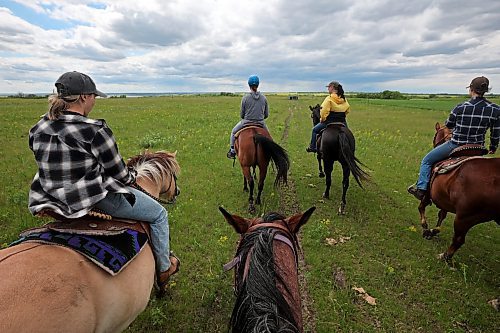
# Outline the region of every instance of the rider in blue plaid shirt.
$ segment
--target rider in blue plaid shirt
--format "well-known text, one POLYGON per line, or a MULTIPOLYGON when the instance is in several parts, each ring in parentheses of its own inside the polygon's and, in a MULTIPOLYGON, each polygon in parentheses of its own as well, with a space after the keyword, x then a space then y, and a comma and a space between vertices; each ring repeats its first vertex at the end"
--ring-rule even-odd
POLYGON ((422 161, 419 176, 417 183, 408 188, 408 192, 420 200, 424 198, 429 186, 431 170, 434 163, 446 159, 453 149, 466 144, 473 144, 484 145, 487 130, 490 129, 490 138, 489 153, 494 154, 498 147, 500 136, 500 110, 499 106, 487 100, 483 95, 490 90, 489 85, 489 81, 486 77, 482 76, 474 78, 468 87, 471 98, 469 101, 459 104, 453 109, 445 123, 445 126, 452 130, 452 136, 450 140, 436 147, 427 154, 422 161))
POLYGON ((87 119, 95 104, 96 96, 107 97, 99 91, 90 77, 80 72, 69 72, 62 75, 56 82, 57 94, 49 97, 50 110, 29 132, 29 145, 34 154, 38 167, 38 171, 33 180, 29 195, 29 208, 32 214, 36 214, 45 208, 51 210, 67 218, 77 218, 86 214, 95 207, 117 218, 134 219, 149 223, 151 231, 151 246, 155 257, 159 289, 165 289, 170 276, 177 272, 180 262, 177 257, 171 255, 169 245, 169 236, 168 213, 164 207, 142 192, 130 186, 136 181, 136 171, 127 168, 119 151, 112 132, 103 119, 87 119))

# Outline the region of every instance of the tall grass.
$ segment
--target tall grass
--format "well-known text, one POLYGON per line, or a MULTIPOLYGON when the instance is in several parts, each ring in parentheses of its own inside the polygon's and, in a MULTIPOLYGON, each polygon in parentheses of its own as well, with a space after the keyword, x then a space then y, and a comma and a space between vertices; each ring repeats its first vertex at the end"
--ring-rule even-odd
MULTIPOLYGON (((308 106, 321 102, 322 96, 301 96, 297 102, 277 95, 268 97, 271 109, 267 123, 275 140, 288 150, 292 163, 289 177, 296 188, 295 202, 302 211, 312 206, 319 207, 302 230, 301 239, 306 262, 305 275, 315 323, 306 327, 315 327, 318 332, 492 332, 498 329, 498 313, 486 303, 500 294, 499 228, 493 223, 476 226, 469 232, 466 243, 455 256, 455 271, 436 259, 437 254, 444 251, 451 240, 453 215, 447 217, 441 237, 428 242, 421 237, 416 200, 406 193, 406 187, 416 180, 420 160, 430 147, 436 121, 443 122, 452 107, 463 99, 384 101, 349 99, 353 110, 347 120, 357 139, 357 157, 369 167, 373 180, 363 191, 352 181, 347 200, 347 216, 336 216, 341 192, 341 171, 337 164, 334 171, 331 200, 321 199, 325 180, 317 177, 316 157, 305 152, 312 125, 308 106), (353 286, 363 288, 376 299, 377 305, 369 305, 354 293, 353 286), (333 274, 342 271, 345 277, 346 286, 339 286, 333 274), (329 245, 324 239, 345 237, 346 242, 329 245)), ((178 151, 178 159, 182 169, 179 184, 182 193, 176 204, 168 206, 173 250, 182 258, 182 270, 174 279, 167 299, 152 299, 149 306, 129 328, 128 332, 225 332, 233 304, 232 273, 222 273, 222 265, 233 257, 238 237, 216 209, 220 204, 231 212, 247 217, 248 195, 242 191, 243 181, 240 168, 225 157, 229 144, 229 132, 239 118, 240 96, 189 96, 98 100, 91 117, 105 118, 117 138, 120 151, 125 158, 137 154, 143 149, 178 151)), ((27 131, 46 110, 46 100, 0 99, 2 141, 0 167, 5 171, 0 174, 0 245, 13 241, 22 229, 44 223, 30 215, 27 209, 27 194, 35 169, 34 159, 27 145, 27 131)), ((257 214, 280 209, 281 190, 273 188, 274 173, 270 171, 263 194, 263 203, 257 214)), ((431 220, 435 218, 437 211, 433 206, 427 213, 431 220)))

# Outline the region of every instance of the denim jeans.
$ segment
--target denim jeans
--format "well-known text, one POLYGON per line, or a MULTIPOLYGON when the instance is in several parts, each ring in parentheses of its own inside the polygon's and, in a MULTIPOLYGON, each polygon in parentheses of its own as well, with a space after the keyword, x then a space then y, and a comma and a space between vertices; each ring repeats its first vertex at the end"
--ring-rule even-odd
POLYGON ((312 135, 310 145, 311 148, 316 148, 316 137, 322 129, 326 128, 328 123, 320 122, 314 126, 312 130, 312 135))
POLYGON ((458 147, 458 145, 451 142, 452 141, 448 141, 431 150, 423 159, 421 163, 418 181, 417 180, 416 187, 422 190, 427 190, 429 186, 431 172, 433 164, 434 164, 447 158, 452 151, 454 149, 458 147))
MULTIPOLYGON (((318 122, 313 128, 313 130, 311 138, 311 142, 309 145, 309 147, 314 148, 316 148, 316 137, 322 129, 326 128, 327 125, 331 123, 326 123, 318 122)), ((346 127, 347 127, 347 122, 342 122, 346 127)))
POLYGON ((131 219, 143 221, 150 224, 151 236, 151 246, 155 259, 157 272, 165 272, 171 265, 169 257, 170 250, 169 247, 169 235, 168 212, 163 206, 142 192, 134 188, 128 187, 129 190, 135 195, 136 201, 132 207, 123 194, 108 192, 107 196, 95 205, 95 207, 117 218, 131 219))
POLYGON ((266 125, 264 121, 256 121, 243 119, 239 122, 238 122, 232 130, 230 138, 230 147, 233 148, 234 148, 235 140, 235 134, 244 127, 252 123, 262 124, 260 125, 262 125, 264 129, 268 130, 266 125))

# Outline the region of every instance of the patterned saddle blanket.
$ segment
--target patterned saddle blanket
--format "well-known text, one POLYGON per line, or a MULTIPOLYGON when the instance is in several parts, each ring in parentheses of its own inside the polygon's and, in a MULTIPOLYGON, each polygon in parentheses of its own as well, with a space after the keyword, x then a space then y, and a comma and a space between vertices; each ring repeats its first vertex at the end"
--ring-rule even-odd
POLYGON ((11 246, 26 242, 30 242, 63 246, 74 250, 83 255, 99 267, 113 276, 118 274, 122 270, 140 253, 145 246, 148 240, 147 233, 136 226, 129 221, 120 221, 114 222, 88 218, 84 219, 77 219, 71 222, 65 221, 56 221, 40 227, 29 229, 21 233, 19 239, 9 245, 11 246))

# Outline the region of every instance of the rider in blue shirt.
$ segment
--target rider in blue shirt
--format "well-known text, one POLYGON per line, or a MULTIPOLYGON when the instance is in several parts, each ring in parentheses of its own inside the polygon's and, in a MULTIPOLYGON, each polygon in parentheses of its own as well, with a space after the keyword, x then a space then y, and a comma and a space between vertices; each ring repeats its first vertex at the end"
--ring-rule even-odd
POLYGON ((461 145, 470 144, 475 144, 484 145, 487 130, 490 129, 490 140, 489 153, 494 154, 498 147, 500 136, 500 107, 484 98, 484 94, 490 90, 489 85, 489 81, 486 77, 483 76, 474 78, 468 87, 471 98, 469 101, 457 105, 451 112, 444 125, 452 130, 452 136, 450 140, 436 147, 432 150, 422 159, 418 182, 408 188, 408 192, 421 201, 425 196, 429 186, 431 170, 434 163, 446 159, 453 150, 461 145))

